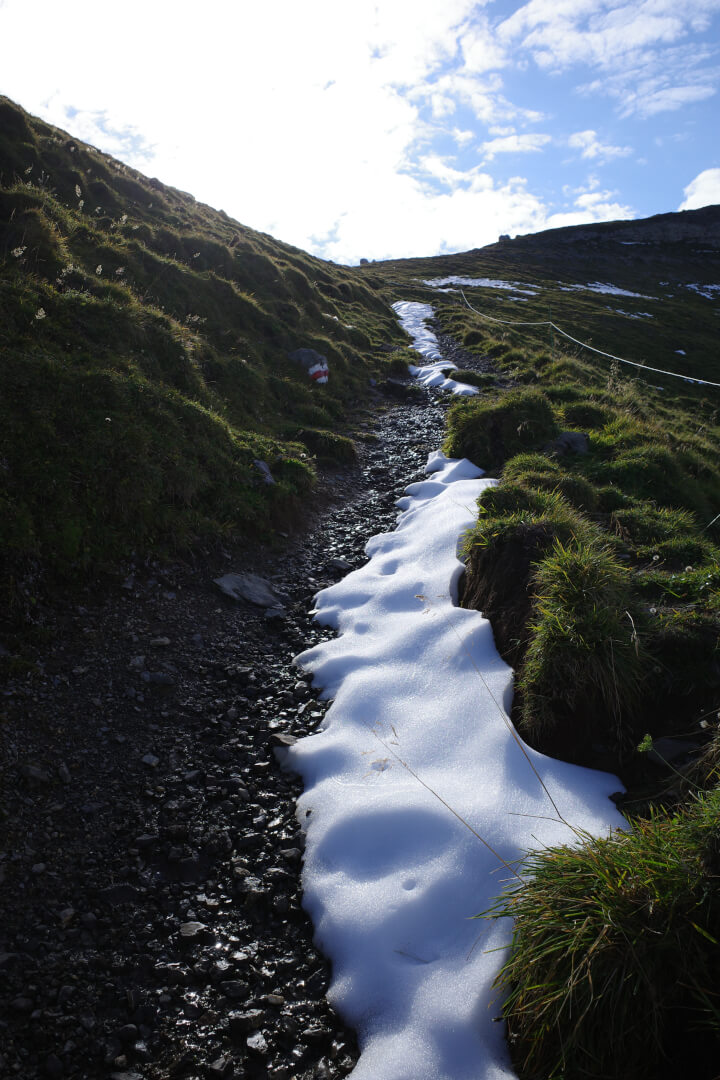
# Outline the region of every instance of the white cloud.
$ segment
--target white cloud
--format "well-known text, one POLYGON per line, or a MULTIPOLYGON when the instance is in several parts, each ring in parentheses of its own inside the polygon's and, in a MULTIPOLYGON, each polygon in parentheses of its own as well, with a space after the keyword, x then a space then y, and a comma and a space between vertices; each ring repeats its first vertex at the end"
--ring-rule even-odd
POLYGON ((486 161, 491 161, 497 154, 506 153, 528 153, 541 151, 551 140, 551 136, 547 134, 531 133, 501 136, 485 142, 480 147, 486 161))
POLYGON ((709 205, 720 204, 720 168, 711 168, 703 171, 694 178, 684 189, 685 199, 677 209, 681 210, 695 209, 709 205))
POLYGON ((568 138, 568 144, 571 148, 580 150, 582 159, 598 159, 598 164, 613 158, 629 155, 633 152, 631 147, 621 147, 602 143, 598 138, 595 130, 590 129, 574 133, 568 138))
POLYGON ((561 72, 580 65, 601 69, 603 76, 586 86, 585 90, 594 95, 606 93, 617 98, 621 115, 652 115, 705 99, 715 93, 720 74, 714 62, 714 49, 686 41, 690 34, 707 30, 713 14, 720 11, 720 0, 688 0, 681 6, 674 0, 625 0, 531 0, 498 26, 498 37, 506 46, 527 51, 541 68, 550 72, 561 72))

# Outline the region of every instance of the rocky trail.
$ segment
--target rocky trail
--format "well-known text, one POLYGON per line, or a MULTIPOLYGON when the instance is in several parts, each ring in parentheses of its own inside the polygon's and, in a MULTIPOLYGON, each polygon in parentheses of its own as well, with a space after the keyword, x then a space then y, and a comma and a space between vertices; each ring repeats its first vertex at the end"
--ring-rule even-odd
POLYGON ((445 404, 425 391, 393 383, 368 417, 356 464, 323 475, 324 505, 310 528, 288 539, 284 551, 224 551, 193 565, 130 566, 125 582, 86 588, 79 603, 53 614, 51 643, 38 653, 37 669, 4 687, 0 725, 0 1076, 25 1080, 110 1077, 120 1080, 160 1080, 164 1077, 299 1080, 344 1078, 358 1057, 355 1041, 325 1000, 329 969, 312 944, 313 929, 303 910, 300 883, 303 837, 294 812, 300 782, 280 769, 273 748, 318 728, 326 710, 291 659, 326 634, 309 616, 315 592, 365 561, 364 546, 371 535, 394 528, 396 499, 442 441, 445 404), (223 574, 252 572, 269 581, 282 604, 277 611, 225 596, 213 581, 223 574))

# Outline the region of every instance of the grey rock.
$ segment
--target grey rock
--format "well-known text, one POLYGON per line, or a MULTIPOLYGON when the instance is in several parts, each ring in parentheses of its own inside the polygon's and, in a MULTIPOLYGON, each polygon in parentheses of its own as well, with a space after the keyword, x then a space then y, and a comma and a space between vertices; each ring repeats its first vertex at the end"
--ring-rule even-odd
POLYGON ((352 570, 352 564, 346 559, 338 557, 330 560, 330 567, 337 570, 344 572, 352 570))
POLYGON ((269 1049, 267 1042, 262 1032, 258 1031, 253 1034, 246 1039, 246 1043, 249 1049, 254 1052, 263 1055, 267 1054, 269 1049))
POLYGON ((156 756, 150 753, 148 753, 142 757, 141 762, 151 768, 155 768, 160 764, 160 759, 156 756))
POLYGON ((269 485, 276 484, 268 465, 265 461, 255 460, 253 463, 258 470, 264 482, 269 485))
POLYGON ((220 983, 220 989, 226 996, 232 1000, 246 1000, 250 994, 250 987, 248 983, 241 980, 227 980, 220 983))
POLYGON ((229 573, 218 579, 214 579, 214 583, 218 585, 222 592, 236 600, 245 600, 261 607, 268 608, 277 607, 281 599, 269 581, 255 574, 237 574, 229 573))
POLYGON ((151 672, 145 671, 141 673, 143 681, 155 685, 167 687, 173 687, 175 684, 175 680, 168 672, 151 672))
POLYGON ((30 1013, 34 1007, 34 1001, 31 999, 23 996, 19 996, 11 1001, 11 1008, 15 1011, 21 1013, 30 1013))
POLYGON ((580 432, 567 431, 561 433, 558 437, 549 444, 548 449, 559 456, 562 456, 569 453, 574 454, 585 454, 589 452, 590 439, 588 435, 580 432))
POLYGON ((248 1011, 238 1012, 234 1011, 229 1013, 228 1018, 228 1027, 230 1035, 236 1038, 245 1036, 249 1033, 257 1030, 264 1017, 264 1013, 258 1009, 246 1010, 248 1011))
POLYGON ((117 883, 100 891, 100 898, 110 904, 117 904, 135 902, 140 898, 141 894, 137 888, 127 883, 117 883))
POLYGON ((270 608, 266 609, 265 614, 266 619, 280 620, 287 617, 286 609, 280 606, 270 608))
POLYGON ((192 920, 181 925, 180 932, 181 938, 188 941, 193 940, 198 940, 204 937, 207 932, 207 926, 201 922, 196 920, 192 920))
POLYGON ((20 768, 21 775, 27 780, 34 784, 40 785, 49 783, 49 777, 47 773, 37 765, 27 763, 20 768))

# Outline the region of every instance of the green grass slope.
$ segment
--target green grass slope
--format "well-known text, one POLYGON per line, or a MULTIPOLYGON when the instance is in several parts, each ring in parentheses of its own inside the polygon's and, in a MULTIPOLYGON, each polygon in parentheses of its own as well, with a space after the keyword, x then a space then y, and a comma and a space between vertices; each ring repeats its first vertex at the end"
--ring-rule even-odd
POLYGON ((40 568, 52 579, 138 551, 184 546, 203 536, 242 532, 263 534, 292 510, 312 485, 314 453, 348 449, 333 434, 365 395, 369 376, 383 366, 381 346, 399 334, 393 315, 373 287, 355 274, 250 229, 154 179, 150 179, 31 116, 5 98, 0 98, 0 541, 3 552, 0 592, 4 605, 26 604, 28 584, 40 568), (300 346, 315 349, 328 358, 331 374, 327 386, 315 386, 287 354, 300 346), (265 484, 255 461, 267 461, 277 484, 265 484))

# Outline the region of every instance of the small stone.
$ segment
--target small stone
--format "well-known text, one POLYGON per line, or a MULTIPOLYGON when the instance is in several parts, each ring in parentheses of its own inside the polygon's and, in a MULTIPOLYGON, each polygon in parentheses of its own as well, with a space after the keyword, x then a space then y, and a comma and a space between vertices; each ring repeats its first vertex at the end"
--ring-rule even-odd
POLYGON ((242 1000, 247 998, 250 993, 250 989, 249 984, 241 980, 227 980, 220 983, 220 989, 226 996, 232 1000, 242 1000))
POLYGON ((62 783, 67 784, 71 783, 71 775, 69 769, 65 763, 61 763, 58 767, 58 775, 62 783))
POLYGON ((230 1012, 228 1016, 228 1026, 229 1032, 232 1037, 239 1038, 245 1036, 250 1032, 257 1030, 258 1026, 263 1020, 264 1014, 260 1009, 253 1009, 242 1012, 230 1012))
POLYGON ((164 636, 154 638, 150 640, 150 645, 154 647, 165 647, 171 644, 170 638, 164 636))
POLYGON ((141 760, 143 764, 147 765, 148 767, 155 768, 159 765, 160 759, 156 756, 150 753, 144 755, 141 760))
POLYGON ((45 784, 49 782, 49 776, 44 770, 33 764, 29 763, 21 767, 20 772, 23 777, 32 783, 37 784, 45 784))
POLYGON ((338 557, 330 560, 330 564, 331 568, 344 572, 352 570, 352 564, 346 559, 338 557))
POLYGON ((193 920, 185 923, 181 925, 180 930, 181 937, 186 940, 198 939, 204 936, 207 930, 206 925, 201 922, 193 920))
POLYGON ((23 996, 19 996, 11 1001, 11 1006, 14 1011, 22 1013, 30 1013, 34 1007, 34 1001, 31 999, 23 996))
POLYGON ((137 671, 143 671, 145 667, 145 656, 136 656, 130 660, 128 666, 128 670, 137 671))
POLYGON ((270 737, 270 744, 274 747, 286 748, 294 745, 298 741, 296 736, 286 733, 273 733, 270 737))
POLYGON ((269 465, 265 461, 259 460, 255 460, 253 463, 258 470, 266 484, 271 485, 275 484, 275 481, 272 475, 269 465))
POLYGON ((246 1039, 246 1044, 251 1051, 263 1055, 268 1054, 268 1044, 262 1032, 258 1031, 246 1039))
MULTIPOLYGON (((127 883, 117 883, 100 891, 100 897, 108 903, 113 904, 128 903, 135 902, 139 899, 141 894, 137 888, 127 883)), ((86 916, 83 916, 83 922, 85 923, 86 916)))
POLYGON ((149 849, 159 842, 159 836, 156 834, 143 834, 143 835, 136 837, 134 841, 135 846, 141 851, 149 849))
POLYGON ((47 868, 46 864, 42 862, 38 862, 32 866, 32 873, 38 875, 44 873, 47 868))

